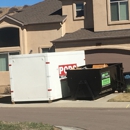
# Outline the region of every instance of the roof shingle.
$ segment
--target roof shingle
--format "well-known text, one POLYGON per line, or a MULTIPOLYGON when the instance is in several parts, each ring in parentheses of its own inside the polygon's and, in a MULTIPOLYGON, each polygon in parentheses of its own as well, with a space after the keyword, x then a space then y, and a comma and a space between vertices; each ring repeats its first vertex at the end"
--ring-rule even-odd
POLYGON ((65 34, 66 35, 62 37, 51 42, 57 43, 55 42, 60 42, 75 41, 84 40, 88 40, 92 39, 90 40, 98 39, 113 38, 130 37, 130 29, 126 30, 119 30, 109 31, 95 32, 91 30, 86 29, 83 29, 79 30, 73 33, 65 34))
POLYGON ((53 14, 59 10, 61 10, 62 6, 61 1, 55 0, 46 0, 44 1, 43 1, 34 5, 27 7, 20 12, 11 16, 13 18, 21 22, 25 25, 30 24, 48 23, 53 22, 62 22, 66 17, 67 16, 62 16, 59 14, 53 14))

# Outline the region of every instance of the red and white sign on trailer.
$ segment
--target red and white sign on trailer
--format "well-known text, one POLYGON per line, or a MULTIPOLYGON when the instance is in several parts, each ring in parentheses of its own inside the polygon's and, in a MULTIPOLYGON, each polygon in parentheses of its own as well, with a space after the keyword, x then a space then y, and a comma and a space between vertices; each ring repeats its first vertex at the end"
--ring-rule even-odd
POLYGON ((77 65, 76 63, 74 64, 69 64, 63 65, 59 65, 59 76, 66 76, 67 73, 66 70, 71 69, 73 69, 78 66, 77 65))

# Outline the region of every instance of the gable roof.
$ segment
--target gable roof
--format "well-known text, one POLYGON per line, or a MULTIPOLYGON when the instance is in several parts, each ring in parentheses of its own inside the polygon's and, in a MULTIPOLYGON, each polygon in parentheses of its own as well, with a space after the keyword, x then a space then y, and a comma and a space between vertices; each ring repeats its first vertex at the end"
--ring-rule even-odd
POLYGON ((61 22, 67 17, 65 16, 61 16, 59 12, 62 11, 62 6, 61 1, 57 0, 46 0, 41 2, 40 2, 31 6, 27 7, 20 12, 13 15, 11 17, 16 20, 21 22, 25 25, 31 24, 48 23, 61 22))
POLYGON ((88 40, 100 39, 113 38, 117 38, 130 37, 130 29, 126 30, 119 30, 109 31, 95 32, 92 30, 84 29, 82 29, 77 31, 73 33, 64 34, 66 35, 62 37, 51 42, 55 43, 64 42, 73 41, 88 40))

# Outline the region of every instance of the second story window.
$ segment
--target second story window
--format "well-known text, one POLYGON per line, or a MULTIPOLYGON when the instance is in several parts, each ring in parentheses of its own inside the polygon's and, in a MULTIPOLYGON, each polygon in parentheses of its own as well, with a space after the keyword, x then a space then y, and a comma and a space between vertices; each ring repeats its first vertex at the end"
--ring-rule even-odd
POLYGON ((80 17, 84 16, 84 3, 76 3, 76 17, 80 17))
POLYGON ((86 2, 81 1, 83 2, 80 1, 82 0, 78 0, 74 2, 72 7, 73 9, 73 19, 76 20, 83 20, 84 18, 84 14, 85 10, 84 12, 85 8, 86 2))
POLYGON ((111 21, 115 21, 128 20, 129 19, 128 14, 128 0, 110 0, 111 15, 111 21))

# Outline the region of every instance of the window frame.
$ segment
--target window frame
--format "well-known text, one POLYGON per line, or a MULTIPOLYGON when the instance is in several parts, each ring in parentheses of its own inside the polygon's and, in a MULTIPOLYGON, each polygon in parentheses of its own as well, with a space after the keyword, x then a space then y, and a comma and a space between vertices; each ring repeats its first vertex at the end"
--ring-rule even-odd
MULTIPOLYGON (((129 3, 130 0, 124 0, 125 1, 129 2, 128 3, 128 20, 124 20, 112 21, 111 18, 111 4, 110 6, 111 2, 110 0, 107 0, 107 12, 108 16, 107 14, 108 18, 108 25, 116 25, 120 24, 118 25, 123 24, 129 24, 130 22, 130 13, 129 10, 130 12, 129 6, 130 8, 130 1, 129 3)), ((122 1, 123 1, 123 0, 122 0, 122 1)))
POLYGON ((77 1, 75 2, 74 2, 72 6, 73 8, 73 20, 83 20, 85 17, 85 2, 83 1, 77 1), (82 16, 77 17, 77 13, 76 4, 83 4, 83 9, 84 15, 82 16))
POLYGON ((55 48, 54 51, 51 49, 51 46, 41 46, 39 47, 38 48, 38 52, 41 53, 48 53, 55 52, 55 48), (45 52, 41 51, 44 49, 49 49, 51 51, 45 52))

